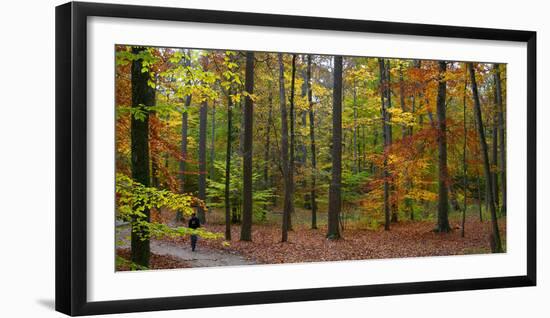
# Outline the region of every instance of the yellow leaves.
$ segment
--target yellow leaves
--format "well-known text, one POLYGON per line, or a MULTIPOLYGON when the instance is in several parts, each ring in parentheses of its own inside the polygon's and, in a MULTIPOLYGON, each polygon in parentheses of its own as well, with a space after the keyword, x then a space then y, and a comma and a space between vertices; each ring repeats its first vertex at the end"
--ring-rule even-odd
POLYGON ((401 108, 393 107, 386 110, 390 113, 390 121, 392 124, 396 124, 408 127, 413 127, 416 123, 416 119, 414 114, 410 112, 404 112, 401 108))
POLYGON ((405 193, 405 198, 406 198, 419 201, 425 201, 434 202, 438 199, 438 195, 436 193, 418 188, 415 188, 411 190, 406 194, 405 193))

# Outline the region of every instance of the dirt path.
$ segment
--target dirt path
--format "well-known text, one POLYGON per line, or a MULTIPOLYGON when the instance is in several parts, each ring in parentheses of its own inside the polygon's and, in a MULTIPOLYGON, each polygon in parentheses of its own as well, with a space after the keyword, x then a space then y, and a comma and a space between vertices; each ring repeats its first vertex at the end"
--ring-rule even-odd
MULTIPOLYGON (((199 239, 196 250, 192 252, 190 245, 186 244, 155 240, 151 240, 151 252, 160 255, 169 255, 189 264, 192 267, 232 266, 257 264, 255 262, 235 253, 227 251, 210 249, 206 247, 201 246, 201 240, 199 239)), ((117 248, 122 248, 129 247, 129 242, 127 238, 130 234, 128 226, 119 226, 117 229, 117 248)))

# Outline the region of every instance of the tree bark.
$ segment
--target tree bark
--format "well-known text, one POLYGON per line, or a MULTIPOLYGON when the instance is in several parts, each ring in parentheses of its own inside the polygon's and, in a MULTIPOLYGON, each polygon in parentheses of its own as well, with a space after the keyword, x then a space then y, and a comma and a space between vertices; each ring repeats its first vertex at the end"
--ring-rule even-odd
POLYGON ((210 160, 210 169, 209 178, 213 179, 215 175, 215 145, 216 117, 216 106, 215 101, 212 105, 212 109, 211 130, 211 139, 210 160))
MULTIPOLYGON (((390 188, 390 195, 391 223, 398 223, 398 202, 396 184, 392 179, 389 184, 390 188)), ((385 65, 385 76, 387 85, 386 86, 386 95, 387 109, 391 108, 392 106, 391 98, 392 94, 391 83, 391 60, 387 60, 387 62, 385 65)), ((388 145, 391 145, 393 142, 393 128, 391 124, 391 114, 388 112, 386 112, 387 116, 387 123, 386 127, 387 131, 388 145)))
MULTIPOLYGON (((383 139, 383 143, 384 147, 383 152, 383 172, 384 182, 383 187, 384 212, 385 220, 384 227, 386 231, 390 231, 390 215, 389 192, 389 182, 388 159, 388 149, 389 143, 387 126, 389 121, 387 109, 386 90, 387 83, 385 61, 379 58, 380 82, 381 104, 382 125, 383 139)), ((375 137, 375 143, 376 141, 376 135, 375 137)))
POLYGON ((228 91, 227 104, 227 137, 225 165, 225 238, 227 241, 231 241, 231 208, 230 191, 231 165, 232 143, 232 115, 233 101, 231 97, 232 91, 228 91))
POLYGON ((467 83, 468 81, 467 72, 466 70, 464 79, 463 102, 463 132, 464 136, 463 147, 463 188, 464 194, 463 203, 461 231, 461 237, 465 237, 465 222, 467 207, 467 190, 468 186, 467 179, 467 160, 466 162, 467 154, 467 119, 466 112, 467 108, 466 99, 467 83))
POLYGON ((500 68, 499 64, 494 64, 495 72, 494 74, 495 78, 497 96, 498 116, 498 124, 500 148, 500 160, 499 164, 501 188, 502 194, 502 198, 501 211, 502 215, 506 215, 507 188, 506 165, 506 148, 505 131, 504 110, 500 73, 500 68))
MULTIPOLYGON (((199 163, 198 186, 198 198, 204 202, 206 199, 206 177, 207 173, 206 154, 207 125, 208 109, 208 103, 205 99, 201 104, 199 112, 199 150, 198 159, 199 163)), ((200 205, 197 210, 198 211, 197 216, 202 224, 205 223, 205 211, 200 205)))
POLYGON ((438 217, 437 232, 448 232, 451 230, 449 225, 448 216, 449 203, 448 192, 448 177, 447 160, 446 115, 446 82, 445 78, 446 72, 446 62, 440 60, 439 65, 439 71, 437 103, 438 131, 438 147, 439 153, 438 157, 439 171, 439 184, 438 207, 438 217))
POLYGON ((353 160, 354 164, 353 165, 353 169, 354 173, 358 173, 359 169, 358 165, 358 156, 357 127, 358 112, 357 107, 357 94, 356 81, 354 78, 353 83, 353 160))
MULTIPOLYGON (((187 157, 188 133, 188 115, 189 107, 191 103, 192 97, 190 94, 185 97, 184 108, 181 117, 182 128, 181 129, 181 154, 183 159, 179 163, 179 171, 180 189, 180 193, 185 193, 185 181, 186 161, 187 157)), ((183 219, 183 213, 180 211, 176 211, 176 221, 180 223, 183 219)), ((189 57, 186 57, 184 62, 187 67, 191 67, 191 62, 189 57)))
POLYGON ((489 189, 489 205, 492 225, 491 246, 493 253, 499 253, 503 251, 502 248, 498 224, 495 204, 492 196, 493 192, 491 180, 491 173, 489 163, 488 153, 483 126, 480 101, 478 91, 473 64, 474 63, 468 63, 468 68, 470 73, 470 77, 474 102, 475 113, 477 121, 478 131, 481 146, 481 150, 483 158, 485 175, 489 189))
POLYGON ((248 95, 245 97, 244 114, 244 130, 243 165, 243 206, 241 232, 241 241, 252 241, 252 224, 253 204, 252 193, 253 189, 252 184, 252 178, 253 130, 253 101, 250 95, 253 95, 254 83, 254 53, 249 50, 246 54, 245 83, 245 89, 248 95))
MULTIPOLYGON (((499 143, 498 132, 498 123, 499 125, 498 116, 498 110, 499 110, 497 93, 496 84, 496 80, 494 74, 493 75, 494 84, 493 82, 494 98, 494 106, 492 120, 493 118, 492 129, 492 152, 491 150, 492 167, 498 167, 498 147, 499 143)), ((492 171, 492 176, 491 180, 493 184, 493 197, 495 202, 495 206, 498 212, 499 208, 499 198, 498 181, 499 175, 498 171, 492 171)))
POLYGON ((286 106, 286 102, 284 80, 284 62, 282 53, 278 53, 279 69, 279 95, 281 118, 281 164, 283 177, 284 191, 284 205, 283 210, 282 233, 282 242, 286 242, 288 239, 288 225, 292 200, 291 196, 292 182, 289 177, 288 140, 288 118, 286 106))
MULTIPOLYGON (((131 73, 132 99, 132 108, 139 109, 145 113, 145 118, 136 120, 135 116, 131 116, 131 156, 132 178, 146 187, 150 185, 149 152, 149 113, 143 106, 153 106, 155 102, 155 89, 147 85, 151 75, 149 71, 142 72, 143 64, 142 66, 143 59, 132 61, 131 73)), ((149 267, 150 251, 150 241, 148 237, 149 234, 147 229, 139 226, 139 222, 150 222, 150 212, 147 207, 142 211, 144 217, 133 217, 131 236, 131 261, 142 266, 149 267)), ((142 53, 146 48, 141 47, 134 47, 131 52, 135 55, 142 53)))
POLYGON ((327 237, 330 239, 340 239, 339 217, 341 212, 341 170, 342 164, 341 160, 342 156, 342 62, 342 56, 334 56, 333 106, 332 151, 332 176, 329 191, 328 229, 327 237))
POLYGON ((295 140, 295 122, 296 118, 295 113, 295 84, 296 62, 296 54, 292 54, 291 78, 290 99, 290 131, 289 164, 289 178, 291 181, 291 188, 292 204, 290 209, 290 213, 288 219, 288 230, 293 230, 292 221, 292 217, 295 211, 294 197, 295 187, 294 175, 295 167, 295 149, 296 145, 295 140))
POLYGON ((309 124, 311 152, 311 165, 312 169, 311 178, 311 214, 311 229, 317 229, 317 213, 316 190, 316 178, 317 174, 316 157, 315 125, 315 115, 313 107, 312 92, 311 64, 311 55, 308 55, 307 70, 307 81, 306 79, 307 87, 307 95, 309 111, 309 124))

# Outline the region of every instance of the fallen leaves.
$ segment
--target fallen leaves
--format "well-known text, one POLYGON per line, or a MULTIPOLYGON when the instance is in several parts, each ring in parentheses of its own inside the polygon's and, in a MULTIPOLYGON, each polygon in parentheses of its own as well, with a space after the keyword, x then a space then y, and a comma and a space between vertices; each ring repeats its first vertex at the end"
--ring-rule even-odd
MULTIPOLYGON (((250 260, 263 264, 353 260, 395 258, 490 253, 490 248, 488 238, 490 231, 490 222, 480 222, 476 217, 469 217, 466 223, 466 233, 464 239, 460 235, 460 230, 457 221, 451 221, 451 225, 454 229, 451 233, 443 234, 433 232, 434 225, 433 221, 402 222, 391 225, 391 231, 358 229, 349 229, 343 232, 343 239, 333 241, 325 238, 326 228, 313 230, 301 225, 296 225, 294 230, 289 233, 289 243, 280 243, 281 237, 280 227, 273 225, 253 225, 252 242, 239 241, 240 226, 232 226, 232 240, 229 245, 223 244, 224 240, 201 240, 198 244, 211 249, 217 249, 240 254, 250 260)), ((224 225, 209 224, 204 227, 213 232, 224 232, 224 225)), ((502 236, 505 237, 506 224, 504 219, 499 220, 502 236)), ((184 237, 169 240, 186 241, 190 238, 184 237)))
MULTIPOLYGON (((168 269, 187 268, 191 267, 189 264, 174 257, 167 255, 160 255, 151 253, 150 258, 150 264, 149 269, 168 269)), ((116 251, 117 256, 121 257, 126 260, 130 260, 130 248, 118 248, 116 251)), ((116 270, 117 271, 127 271, 131 270, 129 264, 118 264, 116 270)))

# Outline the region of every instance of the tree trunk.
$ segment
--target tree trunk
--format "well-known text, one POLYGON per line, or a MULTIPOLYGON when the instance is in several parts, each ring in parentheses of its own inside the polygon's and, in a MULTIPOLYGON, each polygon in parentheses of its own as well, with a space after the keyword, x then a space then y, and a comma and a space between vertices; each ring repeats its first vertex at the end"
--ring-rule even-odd
POLYGON ((480 222, 483 222, 483 218, 482 203, 481 185, 480 181, 479 170, 477 173, 477 178, 478 196, 478 209, 480 222))
POLYGON ((357 127, 358 112, 357 107, 357 93, 356 82, 354 78, 353 83, 353 169, 354 173, 358 173, 359 169, 358 165, 358 156, 357 127))
POLYGON ((292 203, 288 220, 288 230, 293 230, 292 221, 292 216, 295 211, 294 197, 295 187, 294 175, 295 167, 295 149, 296 145, 295 140, 295 119, 296 121, 294 100, 295 94, 295 84, 296 62, 296 54, 292 54, 291 78, 290 99, 290 135, 289 158, 289 178, 291 181, 291 189, 292 203))
POLYGON ((283 210, 282 233, 282 242, 286 242, 288 239, 288 224, 290 216, 291 205, 293 204, 291 195, 292 181, 289 177, 288 142, 288 117, 286 107, 286 102, 284 82, 284 62, 282 53, 278 53, 279 67, 279 85, 281 120, 281 164, 283 177, 284 191, 284 205, 283 210))
MULTIPOLYGON (((492 152, 491 150, 492 167, 498 167, 498 147, 499 143, 498 136, 498 115, 497 115, 499 107, 498 106, 498 100, 496 86, 496 80, 494 84, 494 104, 492 130, 492 152)), ((493 184, 493 197, 495 202, 495 206, 498 212, 499 208, 499 202, 498 179, 499 175, 498 171, 492 171, 492 176, 491 180, 493 184)), ((494 73, 493 75, 493 80, 495 80, 494 73)))
POLYGON ((500 68, 499 64, 494 64, 495 71, 494 75, 495 79, 494 80, 496 84, 496 93, 498 110, 498 124, 500 148, 500 163, 499 161, 500 178, 502 193, 502 200, 501 211, 502 215, 506 215, 507 188, 506 167, 506 154, 505 150, 506 145, 505 134, 504 109, 502 94, 501 82, 500 73, 500 68))
MULTIPOLYGON (((398 223, 398 202, 396 185, 395 181, 391 180, 389 184, 390 188, 390 198, 391 220, 392 223, 398 223)), ((391 98, 392 94, 391 83, 391 72, 390 74, 391 66, 391 60, 388 60, 385 66, 386 90, 386 95, 387 109, 391 108, 392 106, 391 98)), ((388 121, 386 127, 387 131, 388 145, 391 145, 393 142, 393 128, 391 124, 391 113, 386 112, 388 121)))
MULTIPOLYGON (((198 153, 199 151, 198 159, 199 163, 198 186, 198 198, 204 202, 205 202, 206 198, 206 177, 207 173, 206 154, 207 125, 208 109, 208 103, 205 99, 201 104, 199 112, 199 146, 198 153)), ((198 211, 197 216, 202 224, 206 223, 205 222, 205 211, 200 205, 197 210, 198 211)))
POLYGON ((311 165, 312 169, 311 176, 311 195, 310 193, 311 201, 311 229, 317 229, 317 213, 316 190, 316 178, 317 174, 316 157, 315 125, 315 115, 313 107, 312 92, 311 64, 311 55, 308 55, 307 70, 307 81, 306 79, 307 87, 307 96, 309 111, 309 124, 311 155, 311 165))
POLYGON ((232 91, 229 91, 227 101, 227 142, 226 146, 225 179, 225 239, 230 242, 231 238, 231 211, 230 188, 230 180, 231 176, 230 172, 231 166, 232 142, 232 114, 233 102, 231 97, 232 91))
MULTIPOLYGON (((387 125, 388 127, 388 120, 387 103, 386 96, 387 98, 386 89, 387 85, 385 61, 379 58, 380 81, 381 103, 382 126, 384 151, 383 152, 383 169, 384 185, 383 183, 384 191, 383 199, 384 201, 384 210, 385 222, 384 227, 386 231, 390 230, 390 215, 389 192, 389 182, 388 159, 388 150, 389 142, 387 125)), ((375 137, 375 143, 376 141, 376 135, 375 137)))
POLYGON ((489 205, 491 216, 492 227, 491 244, 492 252, 499 253, 503 251, 500 236, 494 199, 492 196, 493 192, 491 180, 491 173, 489 163, 488 153, 483 126, 480 101, 478 92, 473 63, 468 63, 468 67, 469 69, 473 95, 475 112, 480 140, 482 154, 483 158, 485 174, 489 189, 489 205))
POLYGON ((266 142, 264 152, 264 185, 265 189, 272 187, 270 183, 269 171, 271 151, 271 127, 273 123, 273 102, 272 87, 272 83, 273 82, 269 81, 268 94, 268 108, 269 106, 266 133, 266 142))
POLYGON ((209 178, 214 179, 215 173, 215 142, 216 120, 216 106, 215 101, 212 106, 211 133, 211 139, 210 160, 210 169, 209 178))
MULTIPOLYGON (((188 113, 189 107, 191 103, 192 97, 190 94, 185 97, 184 107, 184 111, 182 112, 182 116, 181 120, 182 124, 181 133, 181 154, 183 158, 179 163, 179 171, 180 189, 180 193, 185 193, 185 181, 186 161, 187 157, 188 133, 188 113)), ((176 216, 176 221, 180 223, 183 219, 183 214, 181 211, 177 211, 176 216)), ((190 68, 191 64, 190 59, 186 57, 185 60, 185 65, 190 68)))
POLYGON ((342 63, 342 56, 334 56, 333 107, 332 150, 332 176, 329 191, 328 229, 327 237, 330 239, 340 239, 339 217, 341 212, 341 172, 342 164, 341 160, 342 156, 342 63))
MULTIPOLYGON (((136 120, 135 116, 131 116, 131 156, 132 178, 146 187, 150 185, 149 156, 149 116, 148 111, 142 106, 153 106, 155 102, 155 89, 149 86, 150 75, 150 71, 142 72, 143 64, 142 66, 143 59, 132 61, 131 76, 132 98, 132 108, 141 109, 145 114, 145 118, 136 120)), ((135 216, 132 221, 131 242, 131 261, 142 266, 149 267, 150 251, 150 242, 147 229, 139 226, 139 222, 150 222, 150 212, 148 208, 144 208, 142 212, 144 216, 140 217, 135 216)), ((135 55, 142 53, 146 48, 141 47, 134 47, 131 52, 135 55)))
POLYGON ((448 232, 451 230, 449 225, 448 216, 449 203, 448 196, 448 186, 447 153, 446 122, 446 82, 445 78, 446 72, 446 62, 440 60, 439 65, 439 79, 437 101, 438 133, 438 147, 439 153, 438 157, 439 171, 439 184, 438 207, 438 217, 437 232, 448 232))
POLYGON ((463 132, 464 136, 463 147, 463 189, 464 193, 463 204, 461 231, 461 237, 465 237, 465 220, 467 208, 467 190, 468 186, 467 179, 467 160, 466 162, 467 155, 466 150, 467 152, 467 121, 466 112, 467 108, 466 99, 467 81, 468 82, 467 72, 466 70, 464 80, 463 103, 463 132))
POLYGON ((243 206, 241 232, 241 241, 252 241, 252 224, 253 204, 252 193, 253 189, 252 184, 252 174, 253 134, 253 101, 250 95, 253 95, 254 83, 254 53, 249 50, 246 54, 245 85, 245 89, 248 95, 245 97, 244 118, 243 172, 243 206))

